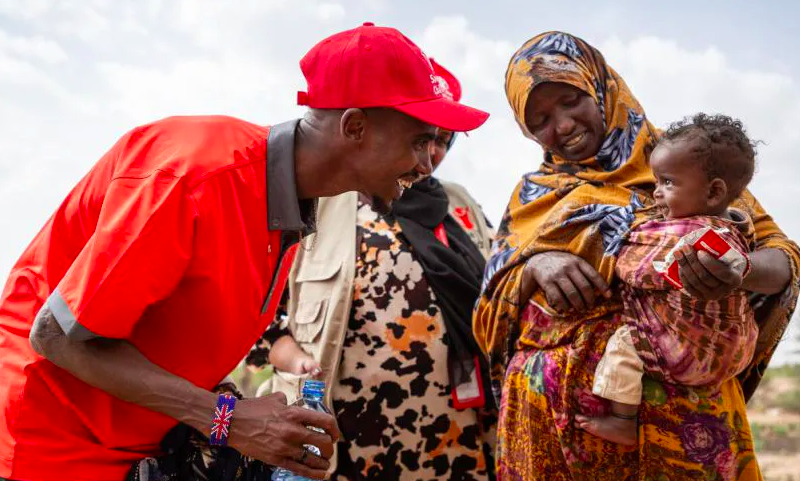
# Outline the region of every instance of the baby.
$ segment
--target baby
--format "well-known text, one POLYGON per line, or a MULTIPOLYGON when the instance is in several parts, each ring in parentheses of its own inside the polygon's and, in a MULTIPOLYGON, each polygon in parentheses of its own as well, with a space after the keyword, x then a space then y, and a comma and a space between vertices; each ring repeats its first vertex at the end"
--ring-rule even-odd
POLYGON ((675 287, 657 267, 686 234, 712 230, 733 249, 732 254, 748 267, 747 255, 753 244, 753 224, 745 213, 730 207, 752 179, 755 162, 755 149, 739 121, 726 116, 698 114, 693 117, 672 125, 661 137, 650 158, 650 163, 657 182, 654 198, 661 212, 658 218, 645 223, 632 230, 617 260, 616 273, 621 280, 624 309, 620 316, 622 326, 611 337, 596 370, 593 388, 594 394, 611 401, 611 416, 601 417, 576 416, 576 425, 595 435, 614 442, 631 445, 636 443, 638 407, 642 398, 642 376, 644 372, 655 379, 674 384, 712 388, 737 375, 747 366, 753 355, 758 329, 745 291, 738 289, 724 299, 711 301, 695 298, 675 287))

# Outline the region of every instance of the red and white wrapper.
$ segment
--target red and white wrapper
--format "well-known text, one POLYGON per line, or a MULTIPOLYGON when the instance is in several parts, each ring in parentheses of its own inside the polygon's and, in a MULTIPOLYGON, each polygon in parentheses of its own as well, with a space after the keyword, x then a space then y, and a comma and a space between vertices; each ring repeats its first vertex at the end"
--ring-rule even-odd
POLYGON ((675 253, 686 245, 691 245, 695 251, 705 251, 718 260, 722 261, 740 275, 744 276, 750 271, 750 264, 749 257, 736 249, 720 235, 730 232, 727 228, 716 229, 705 227, 691 232, 682 237, 678 242, 667 254, 663 261, 653 261, 653 267, 658 272, 672 285, 678 289, 682 289, 683 285, 680 280, 678 261, 675 258, 675 253))

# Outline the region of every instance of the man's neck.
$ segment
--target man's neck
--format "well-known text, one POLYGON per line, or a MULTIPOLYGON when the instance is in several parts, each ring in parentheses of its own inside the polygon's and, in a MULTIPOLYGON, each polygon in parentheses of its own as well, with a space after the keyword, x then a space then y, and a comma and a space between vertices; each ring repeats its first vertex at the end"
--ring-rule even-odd
POLYGON ((353 189, 352 178, 344 169, 344 163, 341 158, 340 151, 336 144, 334 135, 327 131, 331 127, 303 118, 298 125, 295 140, 295 168, 298 198, 305 199, 333 196, 353 189))

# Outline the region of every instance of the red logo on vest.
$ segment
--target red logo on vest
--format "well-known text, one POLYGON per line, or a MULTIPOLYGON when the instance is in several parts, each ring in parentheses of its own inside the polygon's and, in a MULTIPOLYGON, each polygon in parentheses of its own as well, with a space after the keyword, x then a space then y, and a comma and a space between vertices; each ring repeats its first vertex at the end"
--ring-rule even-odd
POLYGON ((470 209, 467 207, 458 207, 454 209, 454 214, 464 226, 466 229, 470 230, 474 229, 474 225, 470 218, 470 209))

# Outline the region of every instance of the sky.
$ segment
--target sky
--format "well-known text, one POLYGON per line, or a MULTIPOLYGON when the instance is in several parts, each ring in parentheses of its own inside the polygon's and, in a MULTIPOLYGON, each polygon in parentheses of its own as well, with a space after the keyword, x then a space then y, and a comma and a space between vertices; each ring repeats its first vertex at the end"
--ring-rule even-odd
MULTIPOLYGON (((759 147, 758 168, 751 189, 788 235, 800 240, 800 161, 800 36, 793 21, 800 17, 800 4, 788 1, 760 2, 729 0, 653 2, 603 1, 525 1, 251 0, 0 0, 0 278, 5 276, 27 244, 74 185, 119 136, 135 126, 175 114, 228 114, 263 124, 273 124, 303 115, 303 108, 296 106, 296 91, 305 89, 297 62, 310 47, 326 36, 367 22, 396 27, 460 79, 465 94, 462 101, 492 113, 483 128, 460 138, 436 175, 463 184, 483 206, 490 219, 497 222, 518 179, 541 163, 541 149, 520 133, 503 93, 503 77, 510 55, 528 39, 545 30, 565 30, 599 47, 612 67, 622 75, 654 124, 660 127, 698 111, 723 113, 742 119, 752 137, 765 142, 759 147)), ((800 362, 800 346, 789 339, 782 343, 775 362, 800 362)), ((795 324, 789 337, 800 335, 795 324)))

